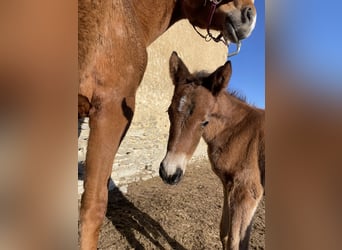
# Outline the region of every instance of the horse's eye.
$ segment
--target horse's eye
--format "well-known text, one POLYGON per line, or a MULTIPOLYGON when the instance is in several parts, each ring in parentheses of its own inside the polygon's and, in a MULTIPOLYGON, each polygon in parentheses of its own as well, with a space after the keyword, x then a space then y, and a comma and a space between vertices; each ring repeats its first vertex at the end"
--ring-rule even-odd
POLYGON ((203 127, 206 127, 208 125, 209 121, 205 121, 201 123, 202 128, 203 127))

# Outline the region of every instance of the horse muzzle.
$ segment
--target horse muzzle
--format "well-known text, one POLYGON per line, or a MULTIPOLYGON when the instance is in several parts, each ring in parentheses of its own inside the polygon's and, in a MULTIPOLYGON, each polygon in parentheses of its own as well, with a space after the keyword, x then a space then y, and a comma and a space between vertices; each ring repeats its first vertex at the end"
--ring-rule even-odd
POLYGON ((241 11, 236 9, 230 13, 227 14, 224 25, 222 33, 226 41, 231 41, 229 42, 237 43, 243 39, 244 39, 250 36, 255 27, 256 19, 256 10, 250 7, 246 7, 241 10, 241 11))
POLYGON ((165 183, 172 185, 174 185, 178 183, 180 181, 183 174, 183 170, 179 167, 177 167, 175 172, 172 174, 168 174, 165 168, 165 166, 162 161, 161 165, 160 163, 159 174, 161 178, 164 182, 165 183))

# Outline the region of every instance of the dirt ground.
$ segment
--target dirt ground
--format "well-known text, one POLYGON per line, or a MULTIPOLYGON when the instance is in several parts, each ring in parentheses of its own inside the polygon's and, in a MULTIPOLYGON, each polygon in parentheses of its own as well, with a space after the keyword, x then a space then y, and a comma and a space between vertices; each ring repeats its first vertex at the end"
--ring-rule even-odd
MULTIPOLYGON (((163 183, 159 177, 142 182, 128 185, 128 192, 124 195, 117 189, 109 193, 109 198, 107 215, 100 232, 99 249, 107 250, 112 249, 191 249, 195 250, 206 249, 222 249, 219 237, 219 223, 222 209, 223 195, 221 183, 211 170, 208 162, 197 162, 188 166, 185 175, 180 183, 175 186, 170 186, 163 183)), ((250 249, 265 249, 265 205, 263 200, 255 214, 250 245, 250 249)))

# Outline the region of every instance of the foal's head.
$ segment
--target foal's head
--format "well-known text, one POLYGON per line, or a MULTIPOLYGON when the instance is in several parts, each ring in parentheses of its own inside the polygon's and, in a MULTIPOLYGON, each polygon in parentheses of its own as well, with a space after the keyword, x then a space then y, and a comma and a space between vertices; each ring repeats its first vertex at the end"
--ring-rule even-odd
POLYGON ((168 144, 167 149, 167 153, 160 166, 159 174, 162 179, 169 184, 175 184, 179 182, 183 173, 184 173, 187 162, 191 157, 197 146, 203 133, 210 125, 210 119, 215 107, 217 97, 221 91, 225 91, 232 72, 230 60, 210 75, 202 76, 191 74, 185 65, 174 51, 170 58, 170 75, 175 86, 174 93, 171 104, 168 109, 168 113, 170 121, 170 127, 168 144))
POLYGON ((208 28, 208 22, 210 19, 210 12, 213 5, 216 6, 209 28, 221 31, 226 41, 228 41, 236 43, 241 40, 248 37, 254 29, 256 21, 256 10, 254 4, 254 0, 182 0, 180 2, 182 15, 188 19, 189 19, 190 23, 201 28, 208 28))

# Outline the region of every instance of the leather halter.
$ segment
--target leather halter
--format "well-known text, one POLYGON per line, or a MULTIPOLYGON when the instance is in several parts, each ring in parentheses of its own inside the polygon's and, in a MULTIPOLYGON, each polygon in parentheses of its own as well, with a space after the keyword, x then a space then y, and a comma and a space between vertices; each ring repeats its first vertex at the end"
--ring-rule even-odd
MULTIPOLYGON (((212 40, 218 43, 219 42, 223 42, 228 48, 229 46, 229 44, 223 39, 222 38, 223 36, 221 32, 217 37, 215 37, 213 36, 210 31, 210 27, 215 10, 216 12, 217 5, 218 5, 223 1, 221 0, 208 0, 211 2, 209 16, 208 15, 207 29, 206 27, 207 34, 205 35, 201 34, 194 25, 192 25, 194 29, 201 37, 205 39, 206 42, 208 42, 212 40)), ((228 54, 228 58, 229 57, 236 55, 240 52, 241 45, 241 41, 239 41, 237 45, 237 47, 236 51, 232 52, 233 53, 228 54)), ((204 6, 206 6, 207 0, 204 1, 204 6)))
MULTIPOLYGON (((197 29, 194 25, 192 25, 195 30, 201 37, 205 39, 206 42, 208 42, 212 40, 216 42, 222 42, 226 45, 228 44, 222 38, 222 34, 220 34, 216 37, 213 36, 210 31, 210 27, 214 13, 218 4, 219 4, 223 1, 221 0, 208 0, 211 2, 209 15, 208 18, 207 27, 206 29, 207 33, 206 35, 202 35, 197 29)), ((204 5, 205 7, 206 5, 207 0, 205 0, 204 5)))

